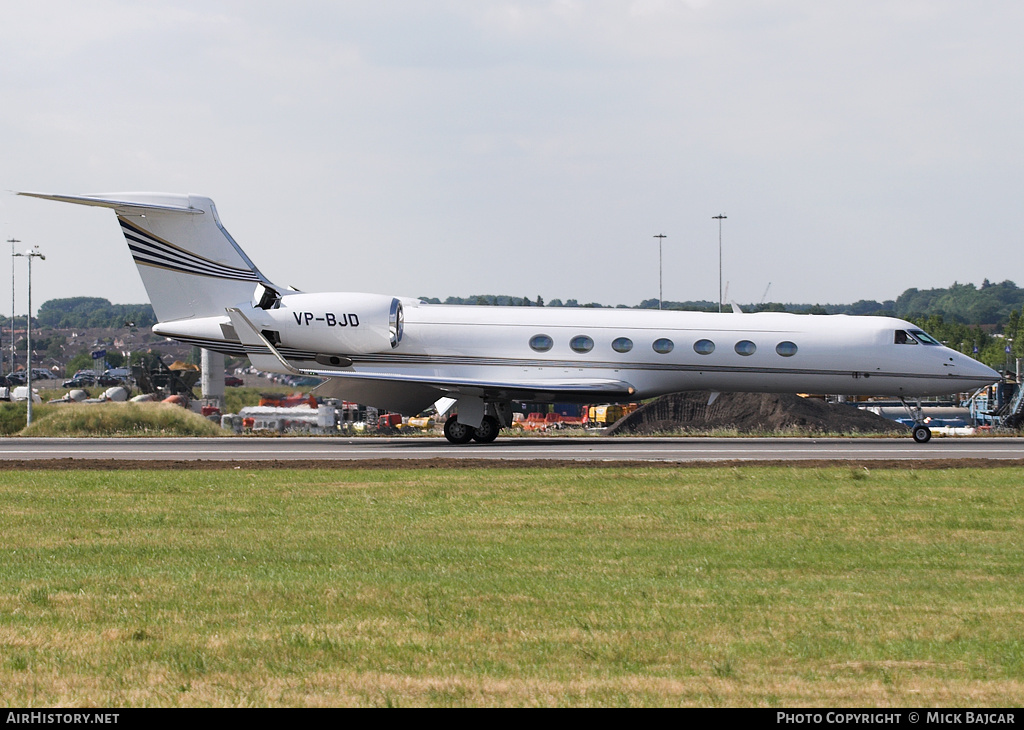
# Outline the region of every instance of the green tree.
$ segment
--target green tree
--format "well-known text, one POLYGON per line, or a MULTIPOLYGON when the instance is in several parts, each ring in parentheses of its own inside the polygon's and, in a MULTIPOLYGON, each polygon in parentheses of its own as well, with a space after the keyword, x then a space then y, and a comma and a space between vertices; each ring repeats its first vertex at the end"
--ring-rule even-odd
POLYGON ((65 371, 69 376, 80 370, 92 370, 94 366, 94 362, 89 351, 83 350, 69 360, 65 367, 65 371))
POLYGON ((942 315, 935 314, 925 317, 910 318, 910 321, 949 347, 965 354, 972 355, 975 347, 979 349, 979 355, 989 347, 993 337, 977 325, 969 325, 954 321, 947 321, 942 315))
POLYGON ((36 318, 41 326, 50 328, 121 327, 127 322, 134 322, 139 327, 149 327, 156 323, 156 318, 151 306, 146 304, 113 305, 107 299, 91 297, 74 297, 70 298, 49 300, 41 305, 36 318))
POLYGON ((57 360, 63 360, 64 354, 64 341, 63 337, 53 337, 49 339, 45 353, 45 357, 57 360))

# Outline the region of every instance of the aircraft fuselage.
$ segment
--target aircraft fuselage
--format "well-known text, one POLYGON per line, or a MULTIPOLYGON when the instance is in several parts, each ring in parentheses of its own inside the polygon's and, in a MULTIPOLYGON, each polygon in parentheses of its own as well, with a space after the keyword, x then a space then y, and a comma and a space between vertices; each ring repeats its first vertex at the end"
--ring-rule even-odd
MULTIPOLYGON (((429 305, 412 299, 400 299, 404 316, 400 340, 393 348, 394 325, 387 317, 394 298, 375 294, 287 294, 274 309, 254 310, 249 316, 260 331, 273 333, 280 352, 298 367, 324 368, 335 355, 346 365, 331 369, 338 375, 385 372, 498 382, 587 379, 626 381, 635 389, 623 399, 647 398, 686 390, 839 393, 853 395, 928 396, 964 391, 991 383, 996 374, 980 362, 936 343, 913 338, 898 345, 896 333, 918 331, 914 325, 896 318, 760 313, 741 314, 621 309, 429 305)), ((278 362, 261 354, 267 351, 224 335, 227 316, 158 324, 156 332, 214 349, 261 359, 260 369, 284 372, 278 362)), ((593 393, 538 394, 538 400, 593 401, 593 393)))

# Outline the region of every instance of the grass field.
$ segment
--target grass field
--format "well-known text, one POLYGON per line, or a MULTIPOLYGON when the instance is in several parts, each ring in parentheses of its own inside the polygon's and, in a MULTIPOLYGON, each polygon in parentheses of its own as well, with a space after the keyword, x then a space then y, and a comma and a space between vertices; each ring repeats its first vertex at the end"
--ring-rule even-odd
POLYGON ((0 702, 12 706, 398 705, 1019 706, 1024 700, 1024 522, 1021 469, 909 471, 748 467, 709 469, 586 469, 17 472, 0 472, 0 702))
MULTIPOLYGON (((33 429, 22 434, 26 426, 26 404, 22 402, 0 402, 0 436, 18 435, 37 436, 57 435, 62 436, 92 435, 107 436, 174 435, 225 435, 218 429, 203 428, 187 421, 187 416, 162 415, 157 417, 138 417, 138 409, 133 416, 123 414, 133 406, 122 408, 119 403, 81 405, 61 404, 35 404, 33 429), (69 418, 67 411, 82 409, 86 412, 69 418), (39 421, 50 421, 40 427, 39 421)), ((263 393, 295 393, 296 388, 268 383, 265 387, 226 388, 224 413, 238 413, 243 406, 257 406, 263 393)), ((44 396, 63 396, 71 389, 53 388, 43 392, 44 396)), ((108 388, 95 387, 83 390, 91 397, 99 397, 108 388)), ((138 404, 153 407, 157 404, 138 404)))

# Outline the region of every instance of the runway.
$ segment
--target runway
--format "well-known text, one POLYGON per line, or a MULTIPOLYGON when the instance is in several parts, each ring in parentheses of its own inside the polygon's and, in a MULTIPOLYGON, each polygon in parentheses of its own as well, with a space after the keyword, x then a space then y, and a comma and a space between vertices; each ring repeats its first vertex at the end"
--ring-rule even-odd
POLYGON ((666 463, 737 462, 872 461, 903 462, 974 460, 1024 461, 1024 438, 936 438, 927 444, 917 444, 910 439, 870 438, 839 439, 789 438, 642 438, 562 437, 501 439, 489 445, 472 444, 455 447, 442 438, 326 438, 322 437, 224 438, 27 439, 0 438, 0 460, 10 463, 43 460, 72 460, 80 462, 206 462, 210 461, 281 462, 410 462, 405 465, 434 460, 466 462, 658 462, 666 463))

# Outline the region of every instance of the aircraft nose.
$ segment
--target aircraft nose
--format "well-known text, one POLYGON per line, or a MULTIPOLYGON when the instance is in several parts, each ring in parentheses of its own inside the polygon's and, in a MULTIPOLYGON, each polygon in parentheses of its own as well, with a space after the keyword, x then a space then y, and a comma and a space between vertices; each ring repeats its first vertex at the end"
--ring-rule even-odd
POLYGON ((957 352, 956 365, 958 370, 964 376, 979 381, 979 385, 986 385, 1000 380, 1000 375, 998 372, 984 364, 966 355, 957 352))

